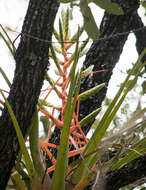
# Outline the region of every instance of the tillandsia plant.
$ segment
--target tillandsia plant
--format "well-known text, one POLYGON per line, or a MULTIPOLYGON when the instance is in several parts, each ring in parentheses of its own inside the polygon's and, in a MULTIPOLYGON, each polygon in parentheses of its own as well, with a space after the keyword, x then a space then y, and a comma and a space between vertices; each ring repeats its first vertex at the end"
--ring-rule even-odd
MULTIPOLYGON (((79 118, 80 106, 84 100, 95 94, 104 87, 104 83, 80 94, 79 92, 81 79, 96 72, 105 72, 104 70, 100 71, 92 71, 93 65, 83 72, 82 69, 77 69, 77 65, 79 61, 80 56, 84 55, 85 48, 89 39, 82 42, 80 41, 80 37, 83 31, 83 27, 79 27, 76 33, 70 38, 69 21, 69 10, 65 11, 62 11, 62 15, 59 21, 59 32, 54 29, 54 35, 59 45, 59 47, 52 43, 49 54, 54 62, 56 67, 55 71, 57 79, 51 78, 49 74, 46 74, 45 79, 50 88, 42 90, 43 95, 45 92, 45 97, 39 99, 36 109, 31 121, 27 135, 23 138, 20 127, 16 119, 12 109, 4 95, 4 91, 1 90, 1 93, 4 98, 5 102, 14 125, 20 146, 20 152, 12 172, 11 179, 7 189, 26 190, 47 190, 65 190, 83 190, 92 179, 97 183, 101 173, 105 173, 111 170, 115 170, 146 152, 146 139, 144 136, 138 143, 134 143, 130 146, 125 145, 125 142, 115 143, 109 143, 108 139, 104 140, 106 132, 129 91, 133 88, 137 81, 138 77, 142 71, 146 63, 142 64, 141 60, 146 52, 145 48, 133 67, 129 72, 125 80, 117 93, 105 112, 101 119, 97 123, 96 117, 102 108, 100 108, 94 111, 80 121, 79 118), (90 139, 87 138, 82 129, 86 125, 95 118, 95 121, 92 126, 95 130, 90 139), (51 143, 49 142, 55 126, 61 133, 59 145, 51 143), (39 135, 39 126, 38 111, 45 116, 41 118, 46 133, 45 140, 42 140, 39 135), (109 148, 115 148, 116 150, 114 155, 107 160, 103 162, 102 157, 109 148), (51 99, 49 102, 49 94, 54 91, 60 100, 60 105, 54 105, 51 99), (50 152, 50 147, 57 150, 57 157, 50 152), (49 158, 50 166, 46 168, 46 154, 49 158), (29 141, 30 147, 30 154, 25 144, 25 142, 29 141), (75 49, 72 54, 68 54, 70 48, 75 46, 75 49), (69 164, 69 159, 73 157, 77 158, 69 164), (56 117, 56 112, 60 114, 59 117, 56 117), (78 155, 78 158, 74 157, 78 155)), ((3 70, 0 70, 9 86, 11 85, 3 70)), ((14 53, 14 50, 9 43, 7 44, 10 50, 14 53)))

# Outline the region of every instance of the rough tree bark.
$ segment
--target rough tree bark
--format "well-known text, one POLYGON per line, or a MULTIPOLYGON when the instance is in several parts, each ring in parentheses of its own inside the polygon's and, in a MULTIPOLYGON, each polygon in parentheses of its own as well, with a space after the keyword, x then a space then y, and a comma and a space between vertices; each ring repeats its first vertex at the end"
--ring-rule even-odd
MULTIPOLYGON (((26 16, 24 22, 22 30, 21 40, 16 52, 15 55, 16 66, 14 79, 11 88, 9 95, 8 100, 14 112, 20 126, 22 130, 23 135, 25 135, 36 104, 38 99, 48 65, 48 59, 49 43, 44 40, 51 41, 52 34, 54 21, 58 8, 59 4, 56 0, 30 0, 26 16), (45 41, 42 41, 38 40, 30 37, 33 36, 45 41)), ((5 106, 0 119, 0 189, 4 190, 8 181, 11 171, 11 170, 14 165, 15 161, 19 148, 17 139, 16 134, 7 110, 5 106)))
POLYGON ((136 181, 145 177, 146 175, 146 155, 145 155, 138 158, 125 165, 121 168, 117 170, 107 173, 105 179, 106 186, 105 190, 118 190, 119 188, 132 183, 136 181))
MULTIPOLYGON (((22 31, 23 34, 27 34, 30 36, 22 35, 20 43, 15 55, 16 65, 15 75, 8 99, 8 100, 12 107, 24 135, 26 131, 33 112, 38 99, 43 82, 44 76, 46 72, 48 64, 48 54, 49 44, 30 37, 31 35, 41 39, 51 41, 54 19, 58 8, 58 4, 56 0, 36 0, 30 0, 22 31)), ((95 109, 100 106, 106 94, 107 88, 113 69, 118 61, 124 45, 129 34, 125 34, 106 40, 94 41, 87 55, 84 64, 84 68, 94 64, 94 70, 106 69, 106 72, 96 74, 86 77, 81 86, 81 92, 99 84, 105 82, 107 86, 95 96, 84 102, 85 106, 81 106, 80 113, 80 118, 82 118, 95 109)), ((5 189, 11 170, 14 165, 17 154, 19 149, 17 140, 12 123, 6 108, 4 108, 0 121, 0 154, 1 152, 0 161, 0 189, 5 189)), ((119 16, 111 15, 107 13, 104 15, 100 29, 101 30, 101 34, 100 38, 106 38, 115 34, 128 31, 143 26, 140 18, 137 13, 137 10, 139 6, 139 0, 113 0, 120 4, 124 10, 125 15, 119 16)), ((127 164, 128 171, 127 169, 128 176, 133 176, 126 184, 132 183, 135 180, 146 176, 145 171, 141 170, 141 166, 145 163, 145 157, 140 157, 139 159, 127 164), (136 178, 134 178, 133 166, 133 162, 137 163, 136 171, 140 171, 136 178)), ((107 188, 112 189, 113 183, 115 188, 119 188, 118 183, 124 185, 122 177, 125 174, 121 167, 120 173, 112 172, 107 174, 106 178, 107 188), (115 177, 119 174, 118 181, 115 177)), ((146 36, 146 31, 139 32, 135 32, 137 40, 137 47, 139 54, 145 46, 146 48, 146 40, 144 36, 146 36)), ((56 130, 51 140, 56 143, 59 138, 58 132, 56 130)), ((86 134, 91 126, 90 125, 89 124, 85 129, 86 134)))

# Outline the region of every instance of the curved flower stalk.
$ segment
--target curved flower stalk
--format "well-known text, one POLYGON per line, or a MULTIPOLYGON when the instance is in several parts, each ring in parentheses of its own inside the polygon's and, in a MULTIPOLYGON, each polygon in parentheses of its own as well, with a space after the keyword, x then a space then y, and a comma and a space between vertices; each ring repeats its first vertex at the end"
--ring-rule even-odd
POLYGON ((68 19, 69 21, 69 10, 68 9, 66 13, 62 10, 62 19, 59 20, 59 33, 54 29, 54 35, 56 39, 60 42, 60 48, 52 45, 51 48, 50 54, 56 66, 57 70, 56 72, 58 77, 55 82, 49 75, 46 75, 46 80, 51 87, 48 91, 48 93, 44 99, 40 99, 38 104, 41 113, 50 119, 47 142, 41 142, 40 144, 42 148, 47 154, 52 162, 52 166, 48 170, 49 173, 55 169, 56 161, 55 157, 51 153, 48 148, 49 147, 57 148, 57 145, 50 143, 49 141, 53 124, 62 131, 64 127, 66 112, 68 116, 72 109, 72 114, 70 119, 69 134, 69 145, 70 149, 68 153, 69 158, 81 153, 84 149, 84 147, 88 142, 88 140, 81 128, 91 120, 96 117, 100 110, 100 109, 95 111, 81 121, 79 121, 79 112, 80 102, 85 99, 96 93, 105 86, 103 84, 98 86, 88 91, 78 95, 80 87, 80 83, 81 79, 87 75, 92 73, 92 68, 88 71, 76 72, 76 68, 80 54, 82 53, 88 41, 88 39, 79 46, 79 38, 82 33, 82 27, 78 29, 77 33, 70 38, 69 24, 68 19), (46 100, 51 91, 54 91, 58 97, 61 101, 61 106, 57 106, 53 105, 46 100), (68 51, 73 45, 75 40, 77 43, 75 51, 68 57, 68 51), (67 104, 69 95, 71 103, 70 107, 67 111, 67 104), (60 113, 60 117, 59 119, 54 116, 54 114, 56 111, 60 113), (62 54, 64 60, 60 60, 59 56, 57 56, 58 52, 62 54), (50 107, 53 111, 49 112, 46 107, 50 107), (72 39, 74 39, 73 44, 72 39))

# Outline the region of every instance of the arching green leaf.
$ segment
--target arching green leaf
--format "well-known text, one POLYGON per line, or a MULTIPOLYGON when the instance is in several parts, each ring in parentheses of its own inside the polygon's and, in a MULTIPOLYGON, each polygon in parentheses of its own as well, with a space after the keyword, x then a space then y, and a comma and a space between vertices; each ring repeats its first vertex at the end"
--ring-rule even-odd
POLYGON ((89 114, 80 121, 80 125, 82 126, 86 125, 92 120, 96 117, 101 110, 101 108, 99 108, 93 111, 93 112, 89 114))
POLYGON ((86 100, 86 99, 100 91, 105 85, 104 83, 101 84, 93 88, 82 93, 78 96, 78 99, 81 101, 86 100))
POLYGON ((107 12, 111 14, 120 15, 124 14, 123 10, 122 9, 117 3, 113 3, 108 0, 88 0, 89 3, 92 2, 94 3, 101 8, 106 10, 107 12))
POLYGON ((8 101, 4 95, 2 91, 1 92, 1 93, 3 97, 5 100, 8 111, 12 120, 12 122, 14 126, 18 139, 20 146, 20 148, 22 152, 26 166, 30 179, 34 178, 34 177, 36 174, 33 163, 32 164, 31 158, 28 151, 26 146, 25 143, 20 127, 17 120, 11 107, 8 101))
POLYGON ((88 5, 88 4, 87 0, 80 0, 80 6, 81 12, 83 16, 84 22, 84 28, 86 31, 89 37, 93 39, 98 39, 99 35, 99 30, 97 26, 91 11, 88 5))

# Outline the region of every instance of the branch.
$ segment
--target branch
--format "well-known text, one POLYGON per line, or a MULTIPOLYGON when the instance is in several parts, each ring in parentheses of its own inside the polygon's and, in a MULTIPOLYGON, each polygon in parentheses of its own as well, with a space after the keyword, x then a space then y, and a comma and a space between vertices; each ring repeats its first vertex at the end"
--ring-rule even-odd
MULTIPOLYGON (((15 54, 16 68, 12 86, 11 87, 9 95, 8 100, 14 112, 20 126, 22 130, 23 135, 25 135, 29 125, 30 120, 34 111, 34 109, 38 99, 48 65, 48 53, 50 44, 45 42, 46 40, 51 41, 52 34, 54 21, 56 14, 59 5, 56 0, 36 0, 30 0, 26 16, 24 22, 22 30, 20 43, 15 54), (40 41, 31 38, 24 34, 28 34, 30 36, 36 36, 36 37, 44 40, 40 42, 40 41)), ((4 190, 7 184, 8 180, 10 176, 11 170, 14 165, 19 149, 18 143, 14 128, 11 121, 8 111, 5 106, 0 119, 0 154, 1 152, 0 161, 0 186, 1 190, 4 190)))
POLYGON ((109 171, 106 175, 105 184, 106 182, 106 190, 117 190, 122 187, 129 184, 133 183, 138 180, 144 178, 146 175, 146 155, 145 155, 136 159, 125 165, 121 168, 117 170, 110 172, 109 171))
MULTIPOLYGON (((146 34, 146 29, 143 29, 143 30, 136 32, 135 31, 136 42, 136 46, 138 54, 142 54, 141 53, 146 46, 146 36, 145 38, 146 34)), ((144 27, 144 24, 143 24, 141 19, 139 15, 136 13, 135 13, 132 24, 132 28, 135 29, 144 27)), ((144 61, 146 60, 146 54, 143 58, 143 62, 144 61)))

